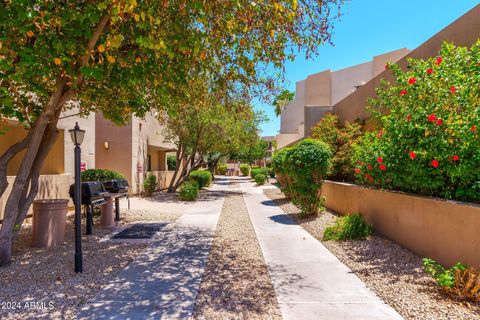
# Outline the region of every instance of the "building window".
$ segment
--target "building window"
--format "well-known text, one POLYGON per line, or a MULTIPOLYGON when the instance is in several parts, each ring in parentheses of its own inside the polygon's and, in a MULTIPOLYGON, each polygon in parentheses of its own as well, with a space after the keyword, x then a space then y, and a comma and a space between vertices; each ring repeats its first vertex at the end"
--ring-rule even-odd
POLYGON ((151 171, 151 155, 147 155, 147 171, 151 171))

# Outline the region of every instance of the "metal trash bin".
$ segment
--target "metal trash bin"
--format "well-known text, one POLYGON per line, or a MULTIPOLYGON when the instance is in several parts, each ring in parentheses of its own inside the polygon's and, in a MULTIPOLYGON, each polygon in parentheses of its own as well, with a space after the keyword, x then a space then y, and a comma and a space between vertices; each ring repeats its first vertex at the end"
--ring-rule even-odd
POLYGON ((43 199, 33 201, 33 221, 32 226, 33 232, 31 245, 34 247, 48 247, 62 245, 64 242, 66 219, 68 208, 68 199, 43 199))

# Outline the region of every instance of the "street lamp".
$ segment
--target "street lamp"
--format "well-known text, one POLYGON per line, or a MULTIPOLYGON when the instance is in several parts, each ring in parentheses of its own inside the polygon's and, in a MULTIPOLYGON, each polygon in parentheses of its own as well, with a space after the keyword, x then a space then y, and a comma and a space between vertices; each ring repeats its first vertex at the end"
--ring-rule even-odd
POLYGON ((80 129, 80 128, 76 122, 74 129, 69 130, 72 140, 75 146, 74 151, 74 163, 75 181, 74 188, 75 210, 75 273, 83 272, 82 260, 81 239, 81 203, 82 205, 81 196, 81 177, 80 179, 81 171, 80 167, 81 157, 81 151, 80 146, 84 139, 85 131, 80 129))

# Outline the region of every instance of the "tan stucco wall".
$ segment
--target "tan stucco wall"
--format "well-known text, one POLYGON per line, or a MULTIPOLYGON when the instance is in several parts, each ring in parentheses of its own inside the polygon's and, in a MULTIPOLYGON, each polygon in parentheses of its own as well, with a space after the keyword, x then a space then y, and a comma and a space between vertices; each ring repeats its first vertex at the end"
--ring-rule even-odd
POLYGON ((172 179, 173 179, 174 171, 152 171, 147 173, 147 176, 151 174, 156 176, 157 180, 157 190, 167 189, 169 185, 172 179))
POLYGON ((372 78, 372 68, 373 64, 371 61, 364 63, 343 69, 333 72, 331 76, 331 101, 331 105, 335 104, 356 90, 355 86, 361 86, 372 78))
MULTIPOLYGON (((53 175, 44 175, 40 176, 39 183, 39 192, 36 199, 68 199, 71 204, 71 200, 68 192, 70 184, 71 178, 70 174, 55 174, 53 175)), ((0 220, 4 219, 3 218, 5 205, 9 195, 10 195, 12 186, 14 182, 15 176, 10 176, 6 178, 9 184, 9 185, 3 195, 0 199, 0 220)), ((32 207, 28 213, 31 214, 32 207)))
POLYGON ((480 206, 476 205, 425 197, 421 197, 405 194, 369 189, 355 185, 336 182, 326 181, 322 188, 322 193, 326 199, 326 207, 341 214, 361 212, 365 217, 367 222, 371 223, 378 232, 423 257, 429 257, 448 267, 460 262, 480 269, 480 239, 479 235, 480 217, 480 206))
POLYGON ((373 58, 372 69, 373 67, 372 74, 372 78, 375 77, 379 74, 385 70, 385 65, 388 63, 394 63, 398 61, 407 55, 410 51, 410 50, 406 48, 402 48, 394 51, 379 55, 378 55, 373 58))
MULTIPOLYGON (((405 67, 407 63, 407 58, 424 58, 433 57, 437 55, 443 41, 451 42, 458 46, 472 46, 480 37, 480 5, 478 5, 471 10, 411 52, 402 58, 398 63, 400 66, 405 67)), ((364 120, 368 119, 371 115, 365 109, 367 105, 367 98, 375 96, 375 88, 379 86, 381 79, 393 80, 390 72, 384 70, 373 79, 334 106, 334 113, 337 114, 342 123, 345 121, 353 121, 357 119, 364 120)), ((382 62, 392 61, 392 57, 377 58, 377 72, 381 67, 382 62)))
POLYGON ((117 126, 104 118, 100 112, 96 114, 95 121, 96 139, 95 144, 96 168, 113 170, 121 173, 126 177, 130 184, 132 184, 132 168, 131 164, 132 137, 132 127, 131 122, 124 126, 117 126), (109 148, 105 149, 104 143, 108 141, 109 148))
POLYGON ((306 80, 305 89, 305 105, 310 106, 327 106, 331 105, 331 74, 330 70, 327 70, 308 76, 306 80))
POLYGON ((276 137, 277 145, 277 149, 280 149, 290 144, 303 138, 303 135, 297 134, 278 134, 276 137))
MULTIPOLYGON (((70 175, 72 184, 74 177, 74 147, 70 135, 69 130, 74 128, 76 122, 78 122, 80 128, 85 130, 85 135, 84 140, 81 146, 81 161, 87 164, 86 169, 92 169, 96 167, 95 158, 96 160, 95 152, 96 148, 95 139, 95 113, 91 113, 88 117, 81 118, 76 116, 65 118, 58 121, 58 128, 63 130, 62 136, 63 146, 63 152, 64 172, 70 175)), ((63 117, 78 113, 78 109, 72 109, 62 113, 61 117, 63 117)))
POLYGON ((303 110, 305 105, 305 87, 306 81, 304 80, 296 83, 295 99, 284 108, 281 113, 281 119, 280 133, 285 134, 294 134, 298 133, 302 134, 304 133, 299 131, 299 127, 304 121, 304 114, 303 110))

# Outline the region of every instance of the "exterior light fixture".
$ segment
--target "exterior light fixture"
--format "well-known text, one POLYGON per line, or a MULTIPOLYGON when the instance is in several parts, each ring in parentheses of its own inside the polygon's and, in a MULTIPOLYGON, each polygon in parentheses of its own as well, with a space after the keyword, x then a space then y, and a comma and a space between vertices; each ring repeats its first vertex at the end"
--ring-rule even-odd
POLYGON ((83 261, 81 245, 81 206, 82 202, 81 195, 82 197, 81 186, 81 150, 80 146, 84 139, 85 131, 80 129, 80 128, 76 122, 74 129, 69 130, 71 137, 72 141, 75 145, 74 152, 74 161, 75 183, 74 185, 75 213, 75 272, 79 273, 83 272, 83 261))
POLYGON ((110 142, 106 141, 104 143, 104 149, 107 150, 109 149, 109 143, 110 142))

